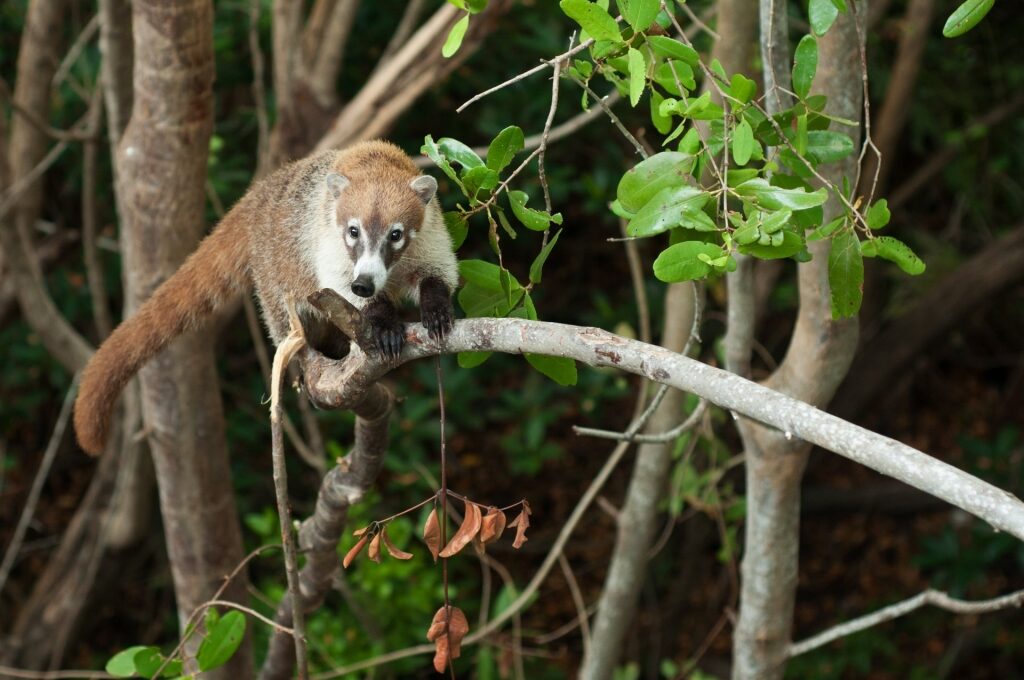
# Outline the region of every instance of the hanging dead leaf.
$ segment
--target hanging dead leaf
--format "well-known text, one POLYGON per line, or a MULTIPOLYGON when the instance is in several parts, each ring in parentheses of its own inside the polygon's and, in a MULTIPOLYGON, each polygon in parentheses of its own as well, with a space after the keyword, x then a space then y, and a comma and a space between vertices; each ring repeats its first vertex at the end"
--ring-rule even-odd
POLYGON ((442 607, 435 614, 427 633, 427 640, 435 643, 434 669, 439 673, 444 673, 450 660, 458 658, 461 654, 461 643, 463 639, 469 632, 468 620, 462 610, 456 607, 442 607))
POLYGON ((442 557, 452 557, 465 547, 481 529, 482 517, 479 506, 467 500, 465 503, 465 513, 463 521, 458 530, 449 542, 439 554, 442 557))
POLYGON ((525 534, 530 524, 529 518, 532 513, 530 506, 526 501, 523 501, 523 508, 517 517, 507 526, 517 529, 515 539, 512 546, 516 549, 520 548, 528 539, 525 534))
POLYGON ((386 529, 382 529, 381 534, 384 545, 389 555, 400 560, 408 560, 412 558, 412 554, 401 550, 395 547, 386 533, 386 529))
POLYGON ((487 544, 495 541, 499 538, 505 529, 507 520, 505 514, 500 510, 496 508, 491 508, 483 518, 479 537, 482 543, 487 544))
POLYGON ((367 533, 371 526, 366 526, 364 527, 353 531, 353 536, 360 537, 367 533))
POLYGON ((368 557, 375 562, 379 564, 381 561, 380 549, 381 543, 382 531, 375 534, 369 544, 368 557))
POLYGON ((343 559, 343 568, 347 568, 362 550, 370 538, 364 534, 360 539, 348 552, 343 559))
POLYGON ((436 508, 429 513, 423 529, 423 537, 426 544, 432 555, 435 563, 437 560, 440 549, 440 528, 436 508))

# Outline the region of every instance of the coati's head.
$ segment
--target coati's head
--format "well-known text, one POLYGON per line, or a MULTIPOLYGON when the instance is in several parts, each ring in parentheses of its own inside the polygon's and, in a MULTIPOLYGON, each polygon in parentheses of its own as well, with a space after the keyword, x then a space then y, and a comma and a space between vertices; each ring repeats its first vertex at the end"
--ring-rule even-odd
POLYGON ((427 207, 436 193, 437 181, 427 174, 410 177, 401 173, 373 173, 347 175, 331 172, 327 178, 329 188, 335 199, 336 226, 343 233, 343 240, 354 267, 351 289, 358 296, 368 298, 384 288, 391 270, 404 254, 424 223, 427 207))

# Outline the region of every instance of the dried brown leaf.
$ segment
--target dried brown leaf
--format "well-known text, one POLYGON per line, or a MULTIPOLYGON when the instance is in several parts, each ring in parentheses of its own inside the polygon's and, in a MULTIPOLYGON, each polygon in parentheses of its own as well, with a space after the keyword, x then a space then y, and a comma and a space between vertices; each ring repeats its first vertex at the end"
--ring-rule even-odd
POLYGON ((375 562, 379 564, 381 561, 380 549, 381 543, 382 531, 375 534, 369 544, 368 557, 375 562))
POLYGON ((516 549, 520 548, 528 539, 525 534, 530 524, 529 516, 533 513, 528 503, 524 501, 522 510, 517 516, 509 525, 510 528, 517 528, 516 535, 512 546, 516 549))
POLYGON ((370 526, 366 526, 364 527, 353 531, 353 536, 360 537, 366 534, 370 528, 370 526))
POLYGON ((469 632, 468 620, 462 610, 456 607, 442 607, 435 614, 427 633, 427 640, 435 643, 434 668, 439 673, 444 673, 450 660, 458 658, 461 654, 461 644, 463 639, 469 632))
POLYGON ((360 539, 348 552, 345 556, 342 563, 344 568, 348 568, 351 563, 358 555, 362 550, 370 538, 364 535, 360 539))
POLYGON ((477 505, 469 501, 466 501, 464 519, 457 532, 439 554, 442 557, 452 557, 465 547, 481 529, 482 519, 481 511, 477 505))
POLYGON ((496 541, 502 534, 506 526, 507 519, 504 513, 500 510, 496 508, 491 508, 483 518, 479 537, 482 543, 486 544, 496 541))
POLYGON ((382 529, 381 534, 384 545, 389 555, 400 560, 407 560, 413 557, 411 553, 400 550, 393 544, 386 533, 386 529, 382 529))
POLYGON ((435 507, 428 516, 423 529, 423 534, 424 540, 436 563, 440 549, 440 527, 435 507))

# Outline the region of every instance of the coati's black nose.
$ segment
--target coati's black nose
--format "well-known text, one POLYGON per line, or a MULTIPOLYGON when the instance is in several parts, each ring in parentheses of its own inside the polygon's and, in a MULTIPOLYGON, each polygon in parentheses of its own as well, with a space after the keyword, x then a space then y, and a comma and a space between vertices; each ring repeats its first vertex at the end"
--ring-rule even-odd
POLYGON ((375 287, 371 277, 367 275, 361 275, 353 281, 351 287, 352 291, 357 295, 361 297, 368 298, 372 296, 375 291, 375 287))

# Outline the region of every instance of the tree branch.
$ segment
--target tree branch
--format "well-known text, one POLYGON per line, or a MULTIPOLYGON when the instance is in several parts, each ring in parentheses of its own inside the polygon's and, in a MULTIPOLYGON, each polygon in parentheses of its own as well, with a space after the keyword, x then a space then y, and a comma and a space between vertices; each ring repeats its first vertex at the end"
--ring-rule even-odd
POLYGON ((803 654, 842 638, 908 614, 918 609, 929 605, 958 614, 975 614, 988 613, 1011 607, 1020 607, 1024 602, 1024 589, 1002 596, 982 601, 969 601, 953 598, 943 592, 929 589, 909 599, 890 605, 879 610, 835 626, 805 640, 791 645, 788 654, 789 658, 803 654))

